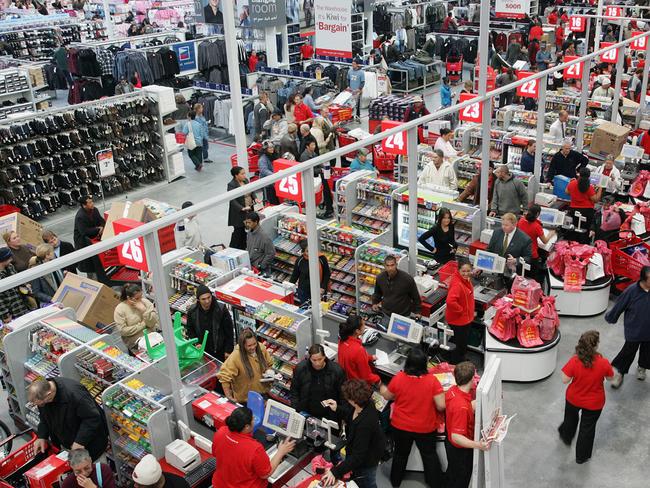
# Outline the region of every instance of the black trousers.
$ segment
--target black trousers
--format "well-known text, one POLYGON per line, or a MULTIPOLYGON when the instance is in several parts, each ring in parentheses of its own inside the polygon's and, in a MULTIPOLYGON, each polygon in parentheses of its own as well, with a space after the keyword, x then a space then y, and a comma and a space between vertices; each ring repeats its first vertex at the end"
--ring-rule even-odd
MULTIPOLYGON (((592 228, 595 216, 595 210, 592 208, 578 208, 570 207, 570 210, 573 217, 574 223, 577 228, 578 222, 574 212, 578 211, 586 220, 581 223, 580 228, 588 230, 592 228)), ((590 240, 589 236, 589 232, 579 233, 575 232, 575 239, 579 242, 583 244, 587 244, 590 240)))
POLYGON ((452 364, 456 364, 465 361, 466 357, 469 334, 471 328, 471 324, 464 326, 450 325, 453 331, 453 337, 452 339, 456 347, 452 354, 451 361, 452 364))
POLYGON ((242 250, 246 250, 247 238, 245 227, 235 226, 237 227, 233 227, 233 231, 230 242, 229 247, 238 249, 242 250))
POLYGON ((568 444, 571 442, 579 426, 576 448, 576 462, 581 463, 586 461, 591 458, 596 426, 597 421, 601 414, 602 410, 590 410, 577 407, 566 401, 564 419, 558 430, 563 441, 568 444), (579 412, 582 411, 581 417, 579 412))
POLYGON ((445 441, 445 447, 448 463, 448 467, 445 474, 446 488, 469 488, 471 479, 473 466, 473 449, 459 448, 452 445, 447 438, 445 441))
POLYGON ((650 342, 634 342, 626 341, 622 348, 612 362, 612 366, 621 374, 627 374, 632 363, 638 351, 639 351, 639 355, 638 366, 645 369, 650 369, 650 342))
POLYGON ((265 186, 264 190, 267 202, 272 205, 277 205, 280 203, 278 197, 277 197, 274 185, 270 185, 266 187, 265 186))
POLYGON ((333 212, 333 197, 331 189, 328 182, 321 173, 321 179, 323 187, 323 202, 325 206, 327 214, 333 212))
POLYGON ((391 483, 394 488, 400 486, 403 479, 413 442, 415 442, 421 456, 424 468, 425 481, 430 488, 433 488, 442 486, 442 475, 440 463, 435 447, 436 444, 434 432, 428 433, 417 433, 405 431, 392 427, 392 431, 395 447, 390 476, 391 483))

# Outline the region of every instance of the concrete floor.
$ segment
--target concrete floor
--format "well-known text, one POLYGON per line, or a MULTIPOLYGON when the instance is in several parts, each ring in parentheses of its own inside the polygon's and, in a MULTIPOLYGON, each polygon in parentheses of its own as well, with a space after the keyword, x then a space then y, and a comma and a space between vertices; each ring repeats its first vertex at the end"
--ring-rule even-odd
MULTIPOLYGON (((504 442, 506 487, 547 488, 608 487, 643 488, 648 487, 650 448, 650 381, 640 382, 631 374, 618 392, 606 386, 607 404, 598 424, 593 457, 590 462, 579 466, 575 462, 575 447, 568 448, 559 440, 556 429, 562 420, 565 388, 560 379, 560 369, 571 355, 581 333, 590 329, 598 329, 601 335, 601 352, 611 361, 623 343, 622 323, 615 326, 606 324, 602 315, 590 318, 561 318, 562 339, 559 347, 557 371, 545 380, 530 384, 503 384, 504 410, 509 414, 517 413, 517 418, 511 423, 508 437, 504 442)), ((216 163, 204 165, 202 173, 196 173, 186 157, 186 177, 172 183, 146 186, 127 195, 130 200, 146 197, 162 200, 177 206, 187 200, 199 201, 225 191, 229 176, 230 162, 229 157, 234 151, 233 140, 217 141, 210 145, 210 158, 216 163)), ((222 206, 200 214, 204 243, 228 243, 230 231, 226 226, 226 207, 222 206)), ((75 210, 61 210, 42 223, 67 240, 71 240, 75 210)), ((425 487, 421 473, 410 473, 401 485, 406 488, 425 487)), ((430 110, 440 106, 437 87, 425 98, 430 110)), ((378 482, 379 488, 388 488, 390 484, 384 472, 390 468, 386 465, 381 467, 378 482)), ((4 392, 0 392, 0 419, 8 422, 4 392)), ((127 198, 123 194, 106 202, 127 198)))

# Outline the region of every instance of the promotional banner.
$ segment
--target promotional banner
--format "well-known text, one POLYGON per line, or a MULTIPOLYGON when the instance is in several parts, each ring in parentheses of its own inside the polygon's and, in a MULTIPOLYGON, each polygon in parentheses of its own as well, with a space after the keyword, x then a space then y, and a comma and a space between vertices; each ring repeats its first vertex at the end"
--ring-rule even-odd
POLYGON ((346 58, 352 58, 351 15, 351 5, 349 0, 315 0, 315 48, 316 54, 324 56, 332 56, 346 58))
POLYGON ((252 27, 257 28, 261 28, 272 27, 278 24, 285 22, 286 8, 286 2, 283 0, 249 0, 250 16, 252 27))
POLYGON ((529 13, 530 9, 529 4, 531 0, 496 0, 495 9, 497 19, 498 18, 524 18, 529 13))
POLYGON ((172 48, 176 53, 178 60, 179 69, 181 74, 189 71, 193 71, 197 69, 196 47, 196 43, 192 42, 187 42, 183 43, 179 43, 172 45, 172 48))

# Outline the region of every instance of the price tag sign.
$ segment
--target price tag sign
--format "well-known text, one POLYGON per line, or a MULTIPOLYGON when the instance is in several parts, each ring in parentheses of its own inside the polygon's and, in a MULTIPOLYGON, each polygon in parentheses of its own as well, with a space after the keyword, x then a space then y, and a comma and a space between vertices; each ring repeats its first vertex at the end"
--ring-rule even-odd
MULTIPOLYGON (((468 122, 482 123, 483 115, 483 108, 482 103, 476 102, 465 107, 461 110, 459 115, 459 119, 463 121, 468 122)), ((478 95, 470 93, 461 93, 460 95, 459 102, 461 103, 474 98, 478 98, 478 95)))
POLYGON ((95 155, 96 156, 96 160, 99 166, 99 170, 100 178, 116 175, 115 166, 113 154, 112 149, 107 149, 105 150, 97 151, 95 155))
MULTIPOLYGON (((281 198, 298 202, 303 202, 303 197, 302 180, 300 174, 298 173, 281 179, 274 184, 276 195, 281 198)), ((299 164, 299 162, 282 159, 276 159, 273 163, 273 168, 275 173, 299 164)))
POLYGON ((586 27, 586 18, 581 16, 571 16, 569 19, 569 29, 573 32, 584 32, 586 27))
MULTIPOLYGON (((618 49, 611 49, 601 54, 600 59, 601 57, 601 62, 612 64, 616 64, 618 60, 618 49)), ((606 48, 615 44, 610 42, 603 42, 599 45, 602 49, 606 48)))
POLYGON ((609 6, 605 7, 605 14, 606 18, 610 19, 614 19, 623 16, 622 8, 620 7, 612 6, 609 6))
MULTIPOLYGON (((144 245, 144 238, 138 237, 122 244, 117 247, 118 259, 121 265, 147 272, 149 271, 146 256, 144 245)), ((128 218, 121 218, 114 221, 113 225, 115 236, 142 225, 144 223, 128 218)))
MULTIPOLYGON (((407 132, 405 131, 389 136, 382 140, 382 149, 386 154, 403 155, 407 155, 407 132)), ((382 131, 388 130, 400 125, 402 125, 402 122, 387 120, 381 120, 381 127, 382 131)))
MULTIPOLYGON (((647 36, 636 40, 631 43, 630 48, 634 50, 645 50, 647 46, 648 41, 648 37, 647 36)), ((632 33, 632 37, 635 37, 642 34, 644 33, 641 31, 633 31, 632 33)))
MULTIPOLYGON (((571 65, 563 70, 563 75, 565 79, 581 79, 583 74, 583 67, 584 63, 582 62, 571 65)), ((565 56, 564 59, 565 62, 569 62, 579 58, 578 56, 565 56)))
MULTIPOLYGON (((537 99, 539 96, 539 79, 532 79, 527 81, 521 85, 517 87, 516 94, 523 97, 529 98, 533 98, 537 99)), ((533 75, 533 73, 528 71, 519 71, 517 74, 518 80, 524 79, 533 75)))

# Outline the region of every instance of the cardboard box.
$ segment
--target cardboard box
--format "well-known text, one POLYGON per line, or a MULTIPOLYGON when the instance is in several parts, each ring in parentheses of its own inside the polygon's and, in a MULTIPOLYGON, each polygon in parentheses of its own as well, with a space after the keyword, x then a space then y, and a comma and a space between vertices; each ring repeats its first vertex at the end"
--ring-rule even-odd
POLYGON ((200 397, 192 402, 192 409, 195 419, 205 425, 212 429, 217 430, 224 425, 227 418, 239 405, 230 401, 224 396, 210 392, 200 397))
POLYGON ((71 273, 67 273, 63 281, 53 297, 52 302, 61 302, 64 306, 73 308, 77 314, 77 320, 87 326, 94 329, 114 323, 113 312, 119 302, 119 296, 110 288, 96 281, 71 273))
MULTIPOLYGON (((0 217, 0 237, 6 232, 14 231, 17 232, 21 239, 22 243, 34 250, 38 245, 43 244, 42 235, 43 227, 38 223, 21 214, 16 212, 11 214, 0 217)), ((0 247, 4 247, 5 243, 4 240, 0 239, 0 247)))
POLYGON ((590 152, 597 154, 612 155, 616 157, 621 153, 623 146, 626 142, 630 129, 610 122, 605 122, 597 127, 594 131, 590 148, 590 152))
POLYGON ((127 202, 117 202, 113 203, 108 213, 105 226, 101 240, 105 240, 114 236, 113 222, 118 219, 123 218, 127 218, 141 222, 145 222, 146 208, 144 204, 138 201, 136 202, 127 202))

